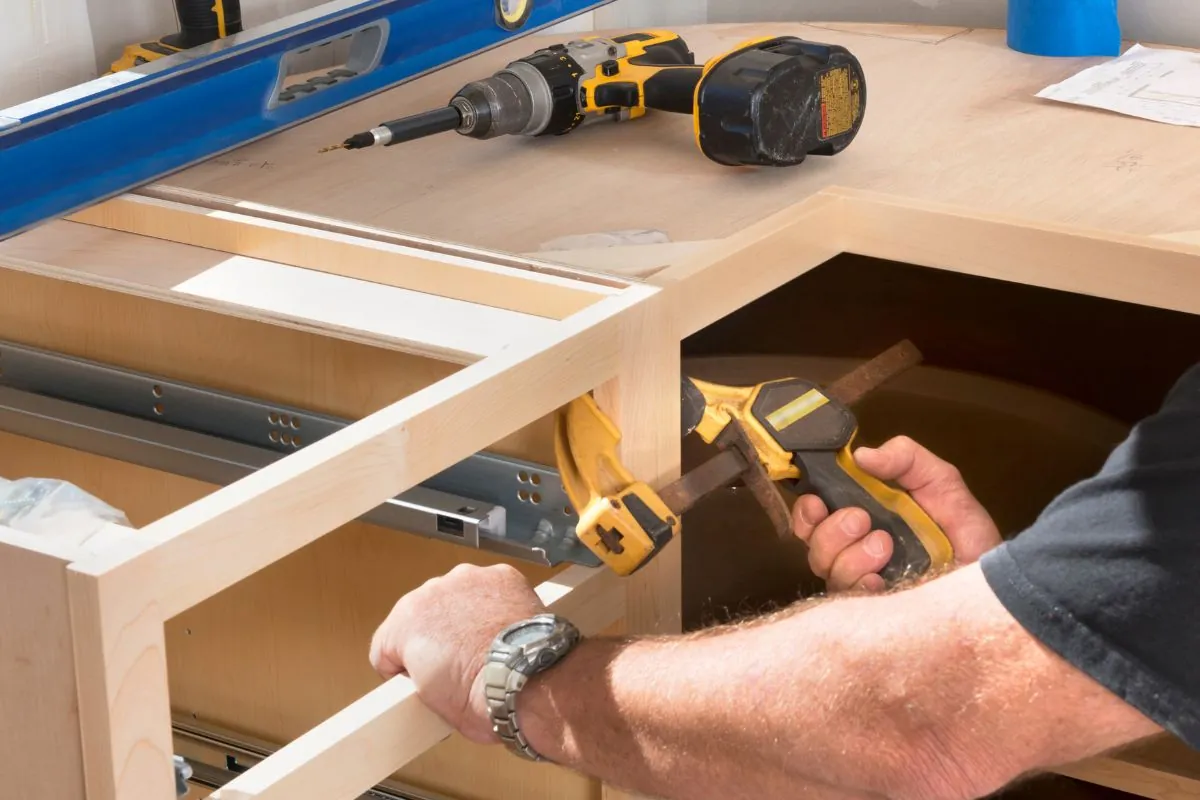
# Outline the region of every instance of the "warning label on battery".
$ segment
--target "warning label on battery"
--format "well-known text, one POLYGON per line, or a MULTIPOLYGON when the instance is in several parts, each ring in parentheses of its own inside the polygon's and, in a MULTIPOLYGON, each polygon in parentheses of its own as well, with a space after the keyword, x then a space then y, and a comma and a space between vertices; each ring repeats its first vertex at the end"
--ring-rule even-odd
POLYGON ((837 137, 851 130, 858 117, 859 93, 858 81, 851 78, 850 68, 842 67, 824 72, 820 77, 821 117, 821 138, 825 140, 837 137))

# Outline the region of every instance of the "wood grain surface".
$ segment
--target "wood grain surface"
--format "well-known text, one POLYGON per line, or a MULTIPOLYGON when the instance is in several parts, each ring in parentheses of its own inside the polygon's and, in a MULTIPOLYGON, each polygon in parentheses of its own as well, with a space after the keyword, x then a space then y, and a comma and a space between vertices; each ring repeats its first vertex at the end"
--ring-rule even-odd
POLYGON ((468 60, 175 175, 163 183, 401 231, 514 252, 536 252, 541 243, 564 236, 632 229, 662 230, 675 242, 725 237, 828 186, 845 186, 1046 222, 1066 223, 1105 231, 1150 234, 1200 229, 1200 154, 1197 131, 1039 100, 1035 92, 1092 64, 1098 59, 1043 59, 1008 50, 1003 31, 789 23, 742 23, 678 28, 701 60, 751 37, 782 34, 847 46, 861 61, 867 77, 868 99, 863 131, 849 149, 832 159, 812 158, 799 168, 780 170, 729 169, 707 161, 696 148, 689 118, 659 113, 623 126, 596 125, 561 138, 476 141, 450 134, 385 149, 317 154, 317 149, 385 120, 444 104, 459 87, 554 39, 527 39, 468 60))

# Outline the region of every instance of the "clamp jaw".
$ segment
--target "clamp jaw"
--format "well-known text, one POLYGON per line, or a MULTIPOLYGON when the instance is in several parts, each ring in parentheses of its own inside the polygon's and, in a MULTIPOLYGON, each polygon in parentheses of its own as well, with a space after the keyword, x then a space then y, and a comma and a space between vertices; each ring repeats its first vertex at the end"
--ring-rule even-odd
POLYGON ((781 538, 792 536, 791 510, 779 489, 780 482, 800 493, 815 492, 831 511, 852 505, 866 509, 874 527, 893 535, 893 557, 881 574, 889 584, 941 568, 953 560, 952 549, 943 531, 907 493, 878 480, 859 469, 850 453, 859 428, 849 405, 920 360, 917 349, 905 341, 826 388, 792 377, 747 387, 731 387, 685 378, 681 380, 682 436, 696 433, 722 452, 659 492, 634 478, 616 456, 621 433, 590 396, 579 397, 558 414, 555 436, 556 457, 568 497, 580 516, 575 530, 580 540, 619 575, 631 575, 647 563, 679 533, 681 516, 701 498, 740 480, 754 493, 781 538))
POLYGON ((557 416, 554 442, 558 467, 566 492, 579 516, 576 528, 577 537, 619 575, 630 575, 650 561, 680 531, 680 518, 649 485, 635 479, 620 461, 617 451, 621 436, 615 425, 602 411, 589 394, 570 402, 557 416))

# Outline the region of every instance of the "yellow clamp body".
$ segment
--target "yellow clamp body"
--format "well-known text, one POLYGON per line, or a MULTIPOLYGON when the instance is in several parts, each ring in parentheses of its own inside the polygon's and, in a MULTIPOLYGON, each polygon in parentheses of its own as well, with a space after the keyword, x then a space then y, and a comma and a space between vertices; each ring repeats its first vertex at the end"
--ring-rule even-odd
POLYGON ((557 462, 564 488, 577 514, 576 532, 578 539, 618 575, 627 576, 641 568, 672 538, 679 533, 681 523, 651 487, 635 479, 619 460, 617 449, 621 438, 618 430, 589 394, 575 400, 559 412, 556 421, 554 443, 557 462), (650 535, 658 531, 658 542, 650 535))

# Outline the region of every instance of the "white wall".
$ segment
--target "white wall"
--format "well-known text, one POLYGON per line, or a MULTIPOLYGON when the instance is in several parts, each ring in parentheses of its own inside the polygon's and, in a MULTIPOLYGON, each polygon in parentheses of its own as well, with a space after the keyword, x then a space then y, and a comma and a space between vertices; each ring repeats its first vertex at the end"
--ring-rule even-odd
MULTIPOLYGON (((1007 0, 802 0, 708 0, 707 7, 709 21, 818 20, 896 22, 983 27, 1005 27, 1007 0)), ((1143 42, 1200 47, 1200 0, 1118 0, 1124 38, 1143 42)))
MULTIPOLYGON (((0 28, 0 109, 82 82, 106 70, 126 43, 153 38, 177 29, 173 0, 1 0, 5 16, 0 28)), ((705 21, 777 21, 805 19, 906 22, 954 25, 1003 27, 1007 0, 620 0, 558 28, 562 33, 590 29, 693 24, 705 21)), ((1119 0, 1126 39, 1200 47, 1200 0, 1119 0)), ((248 28, 318 4, 323 0, 242 0, 244 22, 248 28)))
MULTIPOLYGON (((600 29, 695 24, 704 22, 707 14, 707 0, 619 0, 595 11, 596 25, 600 29)), ((738 0, 730 0, 730 5, 736 5, 738 0)))
POLYGON ((0 26, 0 110, 79 83, 94 77, 94 55, 87 8, 84 0, 36 0, 32 2, 14 2, 10 0, 0 0, 3 16, 0 26))

